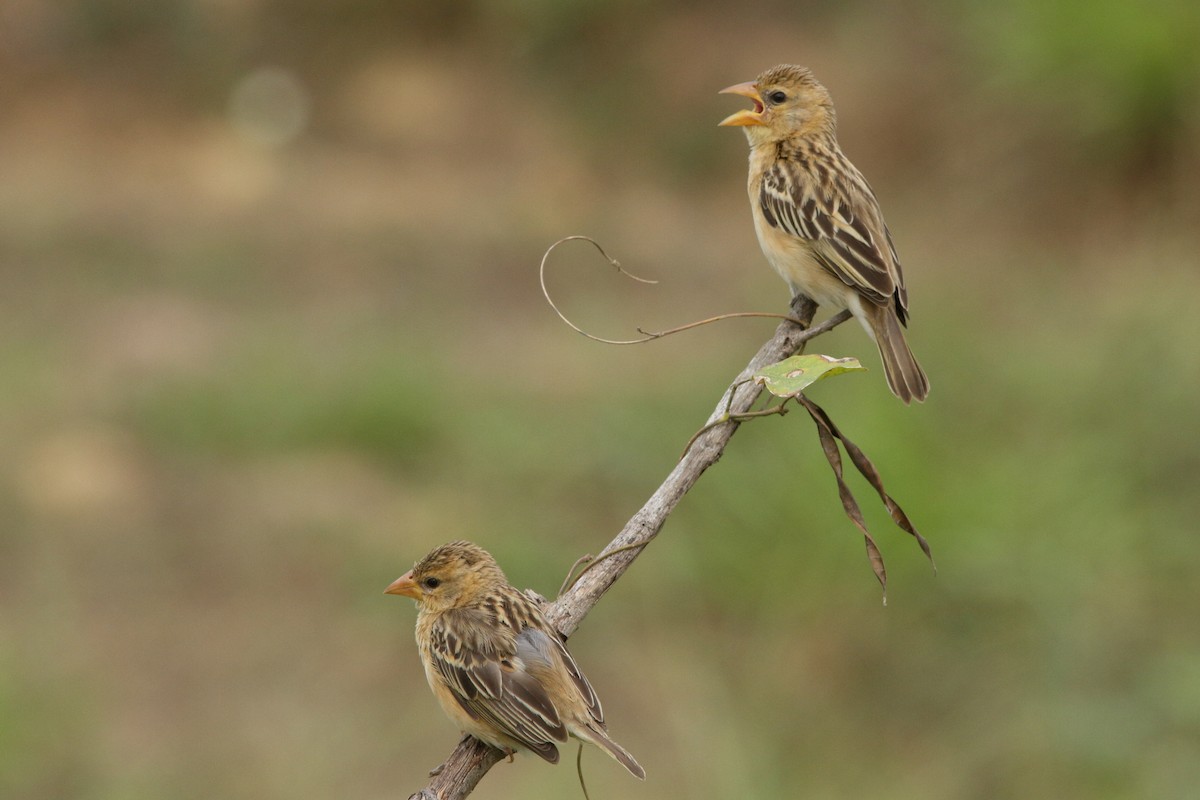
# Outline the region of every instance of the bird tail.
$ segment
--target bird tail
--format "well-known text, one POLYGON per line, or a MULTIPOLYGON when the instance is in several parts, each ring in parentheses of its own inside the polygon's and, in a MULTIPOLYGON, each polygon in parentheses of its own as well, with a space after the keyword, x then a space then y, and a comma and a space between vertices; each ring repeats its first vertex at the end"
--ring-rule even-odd
POLYGON ((645 770, 628 751, 609 737, 608 732, 597 726, 590 725, 581 730, 577 729, 571 732, 576 736, 599 747, 621 764, 634 776, 640 779, 645 780, 645 770))
POLYGON ((897 313, 889 306, 878 306, 864 302, 866 320, 878 347, 883 364, 888 385, 893 394, 907 404, 914 400, 920 402, 925 400, 929 391, 929 381, 906 342, 897 313))

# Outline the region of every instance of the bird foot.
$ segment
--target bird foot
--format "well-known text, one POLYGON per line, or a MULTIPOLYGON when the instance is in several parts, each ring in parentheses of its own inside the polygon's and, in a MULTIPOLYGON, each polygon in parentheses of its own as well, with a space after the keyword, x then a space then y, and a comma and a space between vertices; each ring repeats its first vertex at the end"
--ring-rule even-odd
POLYGON ((803 293, 795 293, 789 305, 789 309, 796 317, 811 319, 818 305, 815 300, 803 293))

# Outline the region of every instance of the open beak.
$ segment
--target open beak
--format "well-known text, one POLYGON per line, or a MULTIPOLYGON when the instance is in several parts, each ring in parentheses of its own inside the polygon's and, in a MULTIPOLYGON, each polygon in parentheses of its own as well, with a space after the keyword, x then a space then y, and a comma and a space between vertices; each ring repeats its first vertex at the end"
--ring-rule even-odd
POLYGON ((727 87, 718 93, 723 94, 734 94, 746 97, 752 100, 755 108, 738 111, 719 122, 719 126, 746 126, 765 125, 762 115, 764 110, 764 105, 754 82, 747 82, 727 87))
POLYGON ((405 596, 412 598, 416 600, 420 599, 421 595, 418 585, 413 580, 412 575, 412 571, 410 570, 392 583, 386 588, 384 593, 389 594, 405 596))

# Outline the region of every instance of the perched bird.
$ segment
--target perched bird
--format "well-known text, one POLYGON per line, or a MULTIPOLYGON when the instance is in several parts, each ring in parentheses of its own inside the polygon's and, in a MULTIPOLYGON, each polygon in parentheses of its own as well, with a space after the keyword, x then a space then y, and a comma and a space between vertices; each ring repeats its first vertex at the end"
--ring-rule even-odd
POLYGON ((925 400, 929 390, 928 380, 906 343, 901 326, 908 321, 907 295, 900 264, 874 193, 861 173, 843 154, 836 140, 836 117, 830 94, 807 68, 781 64, 762 73, 755 81, 731 86, 720 92, 749 97, 755 107, 729 115, 720 126, 743 126, 751 148, 748 189, 757 236, 765 256, 795 294, 805 294, 820 304, 850 310, 877 344, 890 390, 905 403, 925 400))
POLYGON ((565 743, 570 735, 600 747, 635 776, 644 780, 645 772, 632 755, 609 737, 598 696, 564 645, 561 635, 545 618, 538 604, 510 585, 494 558, 482 548, 467 541, 456 541, 436 548, 387 588, 386 593, 412 597, 418 605, 416 639, 428 682, 444 711, 461 730, 509 754, 527 749, 553 764, 560 760, 556 743, 565 743))

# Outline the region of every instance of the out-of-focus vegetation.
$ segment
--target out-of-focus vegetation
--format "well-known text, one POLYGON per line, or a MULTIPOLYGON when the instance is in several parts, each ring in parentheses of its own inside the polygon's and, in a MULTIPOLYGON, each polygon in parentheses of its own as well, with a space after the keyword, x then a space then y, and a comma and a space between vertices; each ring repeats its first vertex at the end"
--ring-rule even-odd
MULTIPOLYGON (((746 320, 635 348, 601 347, 564 329, 540 299, 535 268, 545 246, 570 232, 595 235, 632 271, 662 280, 652 289, 618 279, 583 248, 563 251, 549 278, 560 303, 590 330, 615 336, 731 310, 783 310, 787 292, 759 255, 744 198, 745 141, 715 124, 735 102, 714 92, 783 60, 809 64, 835 93, 846 151, 873 181, 907 269, 913 315, 910 339, 934 383, 929 403, 906 409, 890 396, 863 332, 844 325, 815 349, 862 358, 870 372, 821 383, 812 394, 868 453, 936 552, 936 579, 911 540, 868 507, 891 572, 886 610, 808 423, 800 414, 750 423, 571 643, 604 698, 613 733, 648 769, 644 786, 589 752, 593 797, 1167 798, 1189 796, 1200 782, 1200 619, 1197 476, 1200 472, 1200 277, 1200 7, 1190 2, 953 4, 572 2, 383 3, 24 0, 0 8, 0 511, 0 796, 12 799, 406 797, 457 740, 426 690, 411 637, 413 610, 380 591, 434 543, 467 536, 495 551, 515 583, 552 595, 575 557, 601 547, 655 487, 724 387, 774 325, 746 320)), ((570 796, 574 772, 521 757, 486 777, 478 797, 570 796)))

